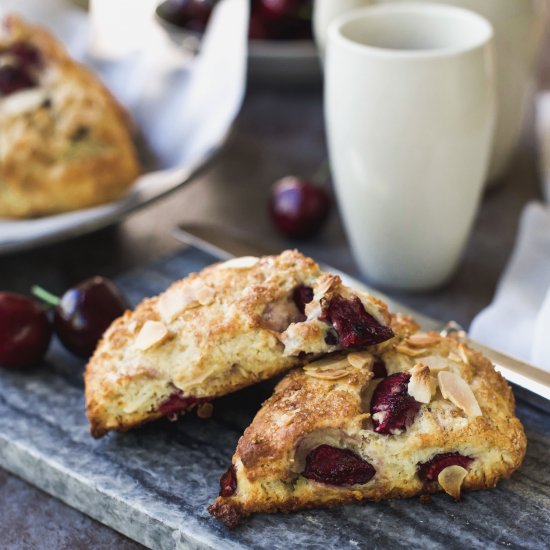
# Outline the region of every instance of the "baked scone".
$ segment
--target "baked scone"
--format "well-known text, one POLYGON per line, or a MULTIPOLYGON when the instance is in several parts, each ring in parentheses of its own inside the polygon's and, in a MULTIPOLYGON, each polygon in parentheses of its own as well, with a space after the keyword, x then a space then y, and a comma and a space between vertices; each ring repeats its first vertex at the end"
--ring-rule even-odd
POLYGON ((444 338, 436 333, 419 333, 411 321, 396 318, 398 336, 372 350, 327 358, 292 371, 279 384, 239 441, 231 466, 221 479, 219 497, 208 511, 232 528, 244 517, 256 512, 287 512, 316 507, 326 507, 352 502, 414 496, 443 490, 458 500, 462 489, 493 488, 500 479, 509 477, 521 463, 527 447, 523 426, 514 414, 514 399, 510 387, 487 359, 451 337, 444 338))
POLYGON ((371 346, 392 338, 394 334, 389 326, 390 317, 384 304, 370 295, 356 292, 344 286, 339 277, 322 273, 315 262, 295 251, 286 251, 280 255, 261 258, 245 257, 214 265, 175 283, 160 296, 144 300, 135 310, 116 320, 106 332, 89 363, 85 375, 87 409, 92 434, 98 438, 110 430, 124 430, 149 420, 179 413, 198 404, 200 414, 208 414, 207 401, 270 377, 321 355, 344 349, 371 346))
POLYGON ((132 138, 132 127, 127 114, 99 80, 88 69, 71 59, 61 44, 50 34, 40 27, 27 24, 17 16, 11 15, 0 22, 0 217, 25 218, 52 214, 97 205, 118 199, 126 192, 139 174, 139 167, 132 138))

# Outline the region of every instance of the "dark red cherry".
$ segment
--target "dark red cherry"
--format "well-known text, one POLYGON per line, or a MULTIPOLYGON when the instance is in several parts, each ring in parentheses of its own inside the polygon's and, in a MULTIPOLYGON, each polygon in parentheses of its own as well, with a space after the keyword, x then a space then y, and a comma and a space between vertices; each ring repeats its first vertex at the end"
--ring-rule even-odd
POLYGON ((344 347, 361 347, 375 345, 390 339, 394 336, 392 329, 379 323, 373 316, 367 313, 359 298, 356 296, 351 299, 347 299, 341 296, 336 296, 324 305, 322 314, 319 319, 325 320, 332 324, 338 334, 340 345, 344 347))
POLYGON ((222 476, 220 480, 220 490, 219 495, 223 497, 229 497, 234 495, 236 491, 237 487, 237 481, 235 469, 232 464, 228 469, 222 476))
POLYGON ((0 67, 0 96, 7 96, 16 92, 36 86, 36 82, 24 67, 17 65, 10 65, 8 64, 0 67))
POLYGON ((86 280, 65 292, 55 309, 54 320, 54 327, 56 333, 65 347, 77 355, 88 358, 93 352, 98 342, 109 325, 127 309, 126 301, 112 281, 102 277, 94 277, 86 280))
POLYGON ((344 485, 365 484, 375 475, 376 471, 372 465, 350 450, 333 447, 325 444, 319 446, 314 449, 307 455, 305 468, 302 474, 306 478, 323 483, 340 486, 344 485))
POLYGON ((272 189, 269 205, 270 214, 274 224, 284 234, 293 238, 305 238, 313 236, 320 230, 330 211, 331 201, 330 197, 324 189, 306 181, 294 176, 288 176, 276 182, 272 189))
POLYGON ((17 59, 18 63, 27 68, 40 68, 44 62, 41 54, 35 46, 26 42, 16 42, 3 52, 1 53, 7 53, 13 56, 17 59))
POLYGON ((46 313, 38 302, 28 297, 13 293, 5 292, 0 292, 0 366, 7 368, 19 369, 35 365, 42 359, 48 349, 52 332, 46 313))
POLYGON ((373 376, 374 374, 374 379, 380 378, 384 378, 388 375, 385 363, 382 358, 375 358, 372 368, 373 376))
POLYGON ((314 293, 312 288, 304 285, 300 285, 294 289, 293 294, 293 300, 301 314, 305 314, 305 305, 313 300, 314 293))
POLYGON ((293 14, 297 11, 298 5, 300 4, 299 0, 257 0, 258 8, 260 12, 265 18, 280 19, 293 14))
POLYGON ((189 396, 183 396, 178 391, 167 398, 158 408, 158 410, 162 415, 167 416, 175 415, 196 405, 207 400, 189 396))
POLYGON ((418 476, 424 481, 436 481, 442 470, 450 466, 457 465, 467 469, 474 460, 457 452, 450 452, 448 453, 442 453, 435 455, 429 462, 418 464, 418 476))
POLYGON ((410 378, 410 374, 406 373, 397 373, 384 378, 378 385, 373 394, 371 402, 371 415, 375 432, 382 434, 398 434, 404 431, 413 421, 420 408, 420 403, 408 394, 407 388, 410 378))

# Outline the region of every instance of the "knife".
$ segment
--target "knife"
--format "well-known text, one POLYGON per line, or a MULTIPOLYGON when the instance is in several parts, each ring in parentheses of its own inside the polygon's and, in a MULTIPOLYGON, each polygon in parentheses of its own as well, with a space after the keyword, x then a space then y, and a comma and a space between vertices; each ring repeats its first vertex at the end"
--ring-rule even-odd
MULTIPOLYGON (((466 333, 456 322, 445 323, 431 318, 395 301, 390 297, 366 285, 362 282, 335 268, 326 264, 320 263, 321 269, 340 276, 345 284, 358 290, 372 294, 387 303, 390 310, 412 315, 424 330, 446 333, 459 331, 469 346, 481 352, 495 364, 495 368, 509 381, 517 386, 516 391, 517 396, 546 412, 550 412, 550 373, 525 362, 514 358, 468 338, 466 333)), ((261 256, 269 254, 278 254, 280 251, 252 243, 236 231, 210 224, 196 223, 178 225, 172 232, 176 239, 210 254, 222 260, 226 260, 241 256, 261 256)))

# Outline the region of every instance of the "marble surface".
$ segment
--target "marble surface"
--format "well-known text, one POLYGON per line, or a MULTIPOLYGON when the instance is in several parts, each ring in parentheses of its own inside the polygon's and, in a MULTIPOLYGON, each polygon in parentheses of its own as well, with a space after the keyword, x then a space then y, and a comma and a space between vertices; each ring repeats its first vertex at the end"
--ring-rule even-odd
MULTIPOLYGON (((350 506, 332 510, 317 510, 288 515, 258 515, 231 532, 209 516, 205 509, 217 494, 219 477, 228 464, 238 438, 264 399, 270 394, 273 383, 266 383, 217 400, 213 418, 205 422, 192 415, 177 422, 159 421, 127 434, 113 434, 99 441, 90 438, 84 411, 82 376, 83 364, 54 344, 47 358, 47 364, 26 375, 5 371, 0 372, 0 465, 81 511, 151 548, 249 548, 284 549, 291 547, 310 548, 371 548, 428 547, 433 548, 500 547, 544 548, 550 539, 550 415, 522 401, 518 402, 518 413, 527 430, 529 445, 524 465, 513 477, 494 490, 467 494, 459 505, 444 495, 435 496, 430 505, 423 505, 416 499, 350 506)), ((132 303, 162 290, 172 281, 211 262, 213 258, 188 247, 148 267, 133 271, 119 278, 119 282, 132 303)))

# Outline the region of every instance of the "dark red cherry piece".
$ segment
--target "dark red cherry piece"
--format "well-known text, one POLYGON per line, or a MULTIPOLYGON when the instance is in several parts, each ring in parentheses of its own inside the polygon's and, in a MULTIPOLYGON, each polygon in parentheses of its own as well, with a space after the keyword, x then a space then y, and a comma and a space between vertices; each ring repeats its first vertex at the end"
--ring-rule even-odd
POLYGON ((398 434, 404 431, 413 421, 420 408, 420 403, 408 394, 407 388, 410 378, 410 374, 406 373, 397 373, 384 378, 377 386, 373 394, 371 402, 371 413, 375 432, 382 434, 398 434))
POLYGON ((115 319, 123 314, 127 307, 126 301, 112 281, 102 277, 94 277, 86 280, 65 292, 55 309, 54 320, 54 327, 56 333, 66 348, 77 355, 84 357, 90 357, 104 332, 115 319))
POLYGON ((385 363, 382 358, 375 358, 372 368, 373 374, 374 379, 387 377, 387 371, 385 363))
POLYGON ((300 285, 294 289, 293 294, 293 300, 301 314, 305 314, 305 305, 313 300, 314 293, 312 288, 304 285, 300 285))
POLYGON ((435 455, 429 462, 418 464, 418 474, 421 480, 426 481, 436 481, 442 470, 450 466, 457 465, 467 469, 474 460, 470 457, 464 456, 457 452, 450 452, 448 453, 442 453, 435 455))
POLYGON ((270 215, 275 226, 285 235, 294 238, 306 238, 311 237, 319 231, 326 220, 330 210, 331 202, 330 196, 324 189, 304 180, 294 176, 288 176, 276 182, 272 189, 269 205, 270 215))
POLYGON ((297 8, 300 3, 299 0, 258 0, 259 10, 262 15, 265 19, 272 19, 279 20, 296 12, 297 8))
POLYGON ((376 471, 372 465, 363 459, 351 450, 338 448, 326 444, 318 446, 307 455, 305 468, 302 474, 306 478, 323 483, 340 486, 344 485, 365 484, 375 475, 376 471))
POLYGON ((44 62, 41 54, 35 46, 26 42, 16 42, 3 52, 1 53, 7 53, 13 56, 17 59, 18 63, 27 68, 40 68, 44 62))
POLYGON ((232 464, 228 469, 222 476, 220 480, 220 490, 219 495, 223 497, 229 497, 234 495, 236 491, 237 487, 237 481, 235 469, 232 464))
POLYGON ((164 416, 172 416, 190 408, 195 405, 207 400, 189 396, 183 396, 179 393, 175 393, 170 396, 158 407, 158 411, 164 416))
POLYGON ((336 296, 324 305, 322 314, 319 319, 325 320, 332 324, 338 334, 340 345, 344 347, 361 347, 375 345, 390 339, 394 336, 392 329, 379 323, 373 316, 367 313, 359 298, 356 296, 351 299, 347 299, 341 296, 336 296))
POLYGON ((37 301, 22 295, 6 292, 0 292, 0 366, 6 368, 21 369, 35 365, 42 359, 48 349, 52 332, 46 313, 37 301))
POLYGON ((22 90, 32 88, 37 84, 24 67, 17 65, 5 65, 0 67, 0 96, 7 96, 22 90))

